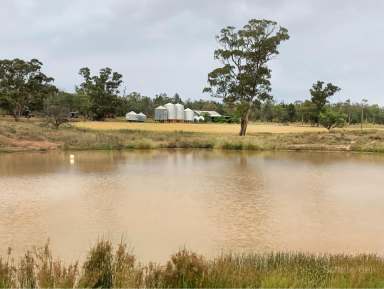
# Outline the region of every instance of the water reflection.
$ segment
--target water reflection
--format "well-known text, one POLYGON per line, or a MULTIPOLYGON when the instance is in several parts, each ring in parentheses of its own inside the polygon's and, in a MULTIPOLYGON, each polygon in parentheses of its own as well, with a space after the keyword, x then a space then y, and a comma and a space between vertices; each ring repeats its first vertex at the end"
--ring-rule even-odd
POLYGON ((216 254, 223 250, 300 250, 316 252, 353 252, 370 251, 383 253, 382 240, 384 236, 381 223, 384 202, 383 156, 370 154, 268 152, 264 153, 193 150, 189 151, 162 150, 158 151, 42 153, 32 154, 0 154, 0 246, 4 251, 11 245, 18 253, 31 246, 42 244, 50 238, 56 252, 68 260, 79 257, 100 235, 118 242, 122 236, 135 247, 135 251, 142 260, 162 260, 181 246, 185 245, 205 254, 216 254))

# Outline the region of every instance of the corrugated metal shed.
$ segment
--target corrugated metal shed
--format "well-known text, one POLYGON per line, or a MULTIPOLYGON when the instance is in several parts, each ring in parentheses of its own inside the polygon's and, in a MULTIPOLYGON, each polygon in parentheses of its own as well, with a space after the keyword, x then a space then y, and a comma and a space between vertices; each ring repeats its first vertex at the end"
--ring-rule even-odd
POLYGON ((215 117, 221 117, 221 114, 215 111, 209 111, 195 110, 195 113, 199 115, 199 116, 201 115, 205 115, 205 114, 209 115, 209 116, 214 118, 215 117))

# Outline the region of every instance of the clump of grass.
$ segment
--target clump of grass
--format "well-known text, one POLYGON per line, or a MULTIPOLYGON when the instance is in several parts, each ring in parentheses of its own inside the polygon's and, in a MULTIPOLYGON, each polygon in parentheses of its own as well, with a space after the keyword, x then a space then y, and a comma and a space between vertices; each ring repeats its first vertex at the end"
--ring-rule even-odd
POLYGON ((241 139, 237 139, 237 140, 228 141, 224 141, 221 145, 220 148, 226 150, 260 150, 262 149, 260 145, 248 139, 248 141, 242 141, 241 139))
POLYGON ((6 261, 5 259, 4 261, 0 256, 0 288, 11 288, 16 287, 16 268, 13 263, 10 259, 11 254, 11 250, 12 249, 8 248, 6 261))
POLYGON ((113 288, 130 288, 139 287, 142 281, 143 276, 143 272, 141 268, 137 268, 135 256, 129 253, 127 249, 127 244, 120 243, 117 248, 114 259, 113 266, 113 288))
POLYGON ((152 264, 148 267, 146 280, 151 287, 162 288, 202 288, 204 285, 204 279, 208 270, 208 265, 202 256, 198 256, 198 255, 185 249, 184 249, 171 256, 171 258, 164 267, 157 267, 152 264))
POLYGON ((83 273, 79 282, 79 286, 85 288, 112 288, 113 282, 113 260, 112 245, 110 241, 99 241, 94 248, 92 248, 88 255, 87 259, 83 266, 83 273))
POLYGON ((37 280, 35 270, 35 266, 36 266, 34 257, 30 251, 28 251, 20 261, 17 272, 17 278, 18 284, 20 288, 36 288, 37 286, 37 280))
POLYGON ((78 286, 82 288, 124 288, 139 287, 142 277, 142 270, 137 268, 135 262, 135 257, 128 252, 125 244, 121 243, 118 247, 115 254, 113 252, 113 247, 110 241, 101 240, 91 249, 83 266, 82 274, 79 281, 78 286))
POLYGON ((35 250, 36 262, 36 277, 39 288, 73 288, 75 284, 78 273, 78 264, 77 262, 66 267, 60 260, 54 261, 52 255, 51 251, 49 247, 49 242, 42 248, 38 248, 35 250))

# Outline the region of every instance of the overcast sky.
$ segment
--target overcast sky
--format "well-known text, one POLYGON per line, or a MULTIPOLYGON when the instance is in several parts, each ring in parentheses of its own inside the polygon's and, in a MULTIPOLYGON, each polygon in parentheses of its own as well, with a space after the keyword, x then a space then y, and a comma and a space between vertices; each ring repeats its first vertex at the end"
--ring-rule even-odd
POLYGON ((107 66, 122 74, 128 92, 135 91, 150 96, 163 92, 173 95, 176 91, 184 98, 209 98, 201 92, 207 81, 207 73, 215 67, 213 53, 216 46, 215 35, 225 26, 241 27, 251 18, 264 18, 274 20, 288 29, 291 38, 281 46, 280 55, 271 63, 273 95, 275 99, 289 101, 308 98, 308 88, 317 80, 332 82, 343 89, 332 101, 340 101, 350 98, 355 102, 367 97, 370 103, 384 104, 382 85, 384 81, 384 1, 378 0, 312 0, 142 0, 0 0, 0 58, 37 58, 43 61, 46 73, 55 78, 55 83, 59 88, 71 91, 81 80, 77 73, 81 67, 88 66, 94 71, 107 66))

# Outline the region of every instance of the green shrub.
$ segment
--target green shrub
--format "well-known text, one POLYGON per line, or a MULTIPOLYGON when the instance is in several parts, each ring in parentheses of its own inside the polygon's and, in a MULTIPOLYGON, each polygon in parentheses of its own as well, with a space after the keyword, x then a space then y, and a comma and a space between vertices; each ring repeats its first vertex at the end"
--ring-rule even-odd
POLYGON ((329 130, 335 127, 342 127, 345 125, 347 117, 344 113, 342 113, 332 110, 328 109, 323 112, 321 112, 319 118, 319 122, 321 125, 329 130))

